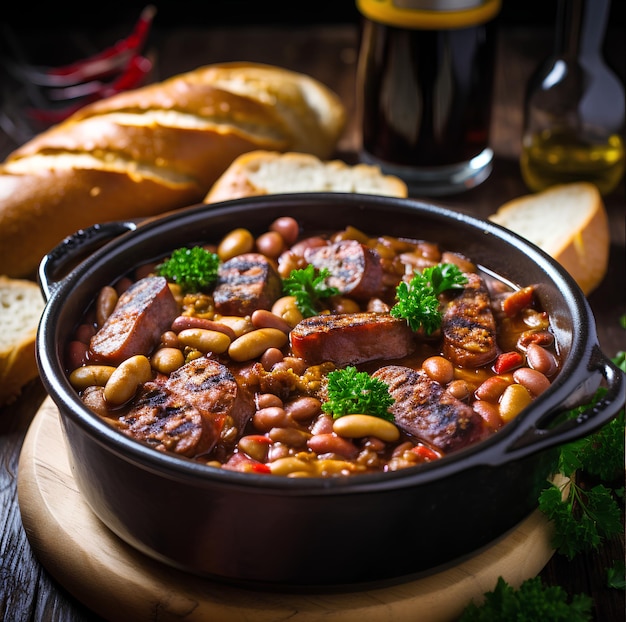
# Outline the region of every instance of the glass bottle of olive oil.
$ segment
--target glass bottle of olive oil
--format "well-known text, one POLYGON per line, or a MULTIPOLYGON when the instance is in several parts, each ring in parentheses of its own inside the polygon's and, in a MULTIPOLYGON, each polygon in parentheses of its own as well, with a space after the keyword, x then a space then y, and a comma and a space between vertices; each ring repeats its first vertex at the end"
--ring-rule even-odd
POLYGON ((607 195, 616 188, 623 176, 625 167, 624 124, 624 87, 602 58, 602 47, 610 6, 610 0, 560 0, 558 5, 555 53, 539 69, 529 83, 525 101, 525 112, 522 142, 521 171, 525 182, 531 191, 538 191, 555 184, 579 181, 595 182, 602 194, 607 195))

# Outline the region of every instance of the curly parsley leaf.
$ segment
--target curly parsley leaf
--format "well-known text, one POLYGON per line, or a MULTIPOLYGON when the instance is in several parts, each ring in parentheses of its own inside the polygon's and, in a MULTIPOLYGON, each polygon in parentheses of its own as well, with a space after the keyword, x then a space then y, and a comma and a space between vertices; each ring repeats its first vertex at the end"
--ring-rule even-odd
POLYGON ((366 372, 359 372, 355 367, 350 366, 330 372, 327 377, 327 401, 322 404, 322 411, 332 415, 334 419, 350 414, 366 414, 393 421, 393 414, 389 412, 389 408, 394 402, 387 385, 383 381, 372 377, 366 372))
POLYGON ((617 560, 613 566, 607 569, 607 583, 608 587, 621 590, 626 590, 626 563, 622 560, 617 560))
POLYGON ((503 578, 499 577, 495 588, 492 592, 486 593, 484 603, 477 605, 473 602, 468 605, 459 619, 460 622, 535 622, 542 620, 553 622, 587 622, 592 620, 592 599, 584 594, 574 595, 569 603, 567 592, 559 586, 547 586, 543 584, 540 577, 534 577, 523 582, 517 590, 508 584, 503 578))
POLYGON ((455 264, 440 264, 425 269, 422 273, 416 271, 408 284, 403 281, 396 287, 396 303, 392 308, 390 312, 393 317, 405 319, 412 330, 417 331, 422 327, 428 336, 436 331, 441 325, 442 315, 439 302, 438 295, 447 290, 461 288, 467 279, 455 264))
MULTIPOLYGON (((562 489, 554 484, 542 492, 539 499, 539 507, 555 526, 553 544, 556 550, 570 559, 581 552, 597 549, 605 539, 611 538, 622 531, 621 510, 616 498, 624 492, 600 484, 590 488, 583 487, 576 481, 575 472, 583 472, 607 482, 614 480, 624 466, 624 408, 617 416, 595 433, 561 447, 558 471, 569 479, 569 489, 564 500, 562 494, 562 489)), ((613 360, 623 371, 626 365, 624 353, 620 352, 613 360)), ((568 417, 577 417, 590 406, 586 405, 570 410, 568 417)), ((606 390, 601 386, 595 393, 592 405, 602 398, 606 390)))
POLYGON ((294 296, 296 301, 296 305, 304 317, 311 317, 317 315, 320 311, 322 305, 320 300, 339 294, 338 288, 327 286, 326 279, 330 276, 330 272, 325 268, 318 270, 311 264, 302 269, 293 270, 287 278, 283 279, 283 291, 288 295, 294 296))
POLYGON ((553 485, 541 493, 539 500, 539 508, 556 527, 552 542, 556 550, 571 560, 579 553, 597 549, 605 539, 618 535, 622 531, 621 510, 612 495, 612 491, 601 484, 586 490, 572 480, 568 483, 570 487, 567 499, 563 501, 561 488, 553 485))
POLYGON ((219 256, 199 246, 189 248, 185 247, 174 250, 168 259, 157 265, 155 269, 156 274, 165 277, 168 281, 178 284, 184 292, 204 291, 215 282, 217 278, 219 265, 219 256))
POLYGON ((445 291, 452 289, 462 289, 467 280, 457 265, 453 264, 440 264, 435 266, 426 268, 422 271, 422 275, 430 284, 433 289, 434 295, 437 296, 445 291))

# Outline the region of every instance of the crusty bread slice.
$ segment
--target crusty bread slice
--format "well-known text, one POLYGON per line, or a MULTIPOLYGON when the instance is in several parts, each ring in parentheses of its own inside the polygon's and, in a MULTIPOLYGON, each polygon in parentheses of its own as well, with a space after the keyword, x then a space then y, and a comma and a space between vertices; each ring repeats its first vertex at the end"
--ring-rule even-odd
POLYGON ((35 378, 38 374, 35 356, 35 342, 38 325, 44 306, 44 301, 39 288, 33 281, 12 279, 0 275, 0 406, 10 403, 18 397, 24 385, 35 378))
POLYGON ((31 278, 44 254, 78 229, 111 220, 154 216, 200 202, 213 184, 238 155, 251 150, 302 151, 329 158, 345 125, 345 110, 338 96, 323 84, 306 75, 270 65, 238 62, 210 65, 86 105, 63 122, 40 134, 11 153, 0 166, 0 264, 3 274, 15 278, 31 278))
POLYGON ((532 242, 557 260, 574 278, 584 293, 588 294, 599 285, 606 274, 610 247, 610 235, 606 210, 599 191, 594 184, 582 182, 558 185, 538 193, 519 197, 504 204, 488 219, 511 230, 532 242))
POLYGON ((401 197, 406 197, 408 192, 406 184, 396 176, 384 175, 378 167, 364 164, 349 165, 340 160, 324 161, 310 154, 292 152, 282 153, 261 150, 257 150, 242 155, 237 158, 211 188, 204 201, 208 203, 250 196, 271 194, 326 191, 333 192, 350 192, 401 197))

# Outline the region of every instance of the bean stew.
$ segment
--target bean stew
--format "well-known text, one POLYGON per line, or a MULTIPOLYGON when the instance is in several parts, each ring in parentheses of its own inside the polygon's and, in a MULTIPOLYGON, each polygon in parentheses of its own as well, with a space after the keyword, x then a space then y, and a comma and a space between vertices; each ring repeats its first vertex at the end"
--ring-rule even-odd
POLYGON ((331 477, 397 470, 431 462, 490 437, 548 388, 561 366, 548 315, 539 307, 532 284, 512 285, 465 256, 439 247, 435 242, 366 233, 352 226, 333 232, 303 232, 295 219, 282 216, 257 238, 245 228, 234 229, 216 244, 192 244, 156 261, 143 264, 101 291, 76 328, 65 352, 66 373, 86 406, 124 434, 154 448, 218 468, 291 477, 331 477))

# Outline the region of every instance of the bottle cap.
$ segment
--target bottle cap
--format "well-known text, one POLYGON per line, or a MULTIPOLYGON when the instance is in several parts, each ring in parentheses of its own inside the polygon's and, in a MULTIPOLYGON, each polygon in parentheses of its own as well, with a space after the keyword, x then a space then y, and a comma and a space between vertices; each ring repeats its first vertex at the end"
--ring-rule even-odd
POLYGON ((387 25, 403 28, 437 30, 457 29, 469 27, 484 23, 491 20, 499 13, 501 6, 501 0, 357 0, 357 8, 367 19, 387 25))

